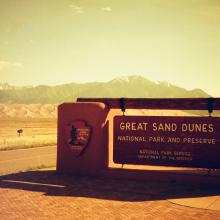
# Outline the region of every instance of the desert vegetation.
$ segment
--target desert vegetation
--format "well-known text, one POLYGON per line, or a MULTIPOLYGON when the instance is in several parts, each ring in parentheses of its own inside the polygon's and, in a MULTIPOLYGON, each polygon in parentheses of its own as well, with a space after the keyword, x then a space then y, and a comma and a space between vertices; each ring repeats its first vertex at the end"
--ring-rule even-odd
POLYGON ((57 131, 56 118, 4 118, 0 118, 0 150, 9 150, 25 148, 29 148, 56 145, 57 139, 57 131), (18 130, 22 130, 22 133, 18 134, 18 130))

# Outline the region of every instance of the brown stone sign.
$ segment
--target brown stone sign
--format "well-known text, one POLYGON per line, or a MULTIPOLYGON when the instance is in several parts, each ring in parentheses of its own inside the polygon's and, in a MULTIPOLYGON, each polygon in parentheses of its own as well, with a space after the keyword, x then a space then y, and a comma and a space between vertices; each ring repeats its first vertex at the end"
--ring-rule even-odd
POLYGON ((116 116, 114 119, 114 125, 113 156, 113 160, 115 163, 128 164, 153 165, 175 166, 205 168, 220 168, 220 118, 216 117, 192 117, 160 116, 116 116))

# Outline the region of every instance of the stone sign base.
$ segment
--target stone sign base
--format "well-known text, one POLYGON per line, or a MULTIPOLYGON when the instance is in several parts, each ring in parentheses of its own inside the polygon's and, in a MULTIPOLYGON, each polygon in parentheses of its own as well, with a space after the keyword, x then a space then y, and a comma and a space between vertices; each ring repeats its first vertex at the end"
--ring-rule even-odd
MULTIPOLYGON (((105 122, 108 112, 108 111, 104 103, 66 103, 58 106, 58 137, 57 160, 57 171, 58 173, 86 175, 93 175, 97 174, 102 170, 107 168, 108 164, 108 127, 105 122), (91 130, 90 138, 89 136, 87 146, 83 146, 84 148, 80 154, 75 154, 80 145, 71 145, 71 134, 67 134, 68 128, 72 124, 78 121, 84 121, 91 130)), ((79 131, 83 132, 82 128, 78 128, 79 131)))

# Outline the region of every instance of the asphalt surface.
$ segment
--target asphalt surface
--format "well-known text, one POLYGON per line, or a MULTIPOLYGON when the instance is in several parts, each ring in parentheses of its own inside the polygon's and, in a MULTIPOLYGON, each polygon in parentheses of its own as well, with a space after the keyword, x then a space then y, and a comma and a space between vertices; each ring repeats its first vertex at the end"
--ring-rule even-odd
POLYGON ((8 174, 10 173, 14 173, 20 171, 35 169, 41 167, 48 167, 55 166, 56 156, 56 146, 47 146, 45 147, 41 147, 25 149, 13 150, 4 151, 0 151, 0 175, 8 174))

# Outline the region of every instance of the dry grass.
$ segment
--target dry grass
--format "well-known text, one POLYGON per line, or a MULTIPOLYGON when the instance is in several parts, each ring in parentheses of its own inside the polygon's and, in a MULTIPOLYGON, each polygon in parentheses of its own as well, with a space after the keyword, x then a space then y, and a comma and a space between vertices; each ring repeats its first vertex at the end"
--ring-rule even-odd
POLYGON ((39 135, 35 136, 27 136, 16 137, 4 138, 0 138, 0 150, 10 150, 26 148, 40 147, 47 146, 56 145, 56 135, 39 135))
POLYGON ((56 119, 35 119, 31 118, 27 119, 20 119, 16 118, 14 119, 0 119, 0 150, 9 150, 25 148, 41 147, 44 146, 56 145, 57 139, 57 127, 56 123, 57 123, 56 119), (18 129, 23 129, 23 132, 20 137, 17 132, 18 129))

